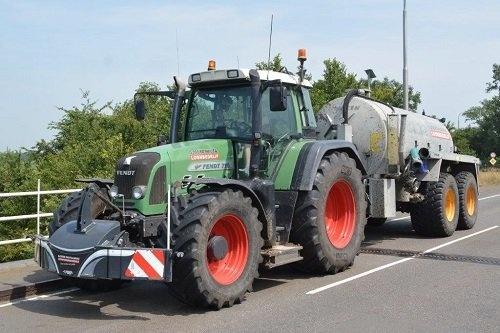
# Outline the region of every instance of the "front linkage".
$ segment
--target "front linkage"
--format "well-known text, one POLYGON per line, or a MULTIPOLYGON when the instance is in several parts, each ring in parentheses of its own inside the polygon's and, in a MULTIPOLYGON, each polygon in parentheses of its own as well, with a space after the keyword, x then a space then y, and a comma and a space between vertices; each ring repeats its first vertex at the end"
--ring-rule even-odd
MULTIPOLYGON (((54 232, 50 237, 36 236, 35 241, 35 261, 42 267, 63 277, 86 279, 111 279, 130 280, 135 279, 160 280, 168 282, 172 281, 172 252, 168 241, 166 248, 135 247, 129 239, 129 234, 127 230, 131 225, 140 228, 140 232, 147 235, 153 227, 158 229, 159 224, 167 218, 167 225, 170 217, 161 216, 153 218, 145 217, 134 212, 129 214, 118 207, 106 197, 101 190, 102 184, 91 183, 84 189, 76 220, 69 221, 54 232), (97 219, 91 216, 91 204, 96 197, 114 210, 109 219, 97 219)), ((167 239, 170 235, 170 228, 167 227, 167 239)))

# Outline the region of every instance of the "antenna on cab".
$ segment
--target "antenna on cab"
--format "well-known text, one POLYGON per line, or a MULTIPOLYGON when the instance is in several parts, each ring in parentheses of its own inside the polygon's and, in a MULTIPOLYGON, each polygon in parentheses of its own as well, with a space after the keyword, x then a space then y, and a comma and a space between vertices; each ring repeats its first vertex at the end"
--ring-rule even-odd
POLYGON ((268 70, 267 75, 267 79, 269 78, 270 64, 271 51, 272 41, 273 23, 273 15, 274 17, 273 13, 271 17, 270 30, 269 40, 268 55, 268 60, 267 64, 268 70))

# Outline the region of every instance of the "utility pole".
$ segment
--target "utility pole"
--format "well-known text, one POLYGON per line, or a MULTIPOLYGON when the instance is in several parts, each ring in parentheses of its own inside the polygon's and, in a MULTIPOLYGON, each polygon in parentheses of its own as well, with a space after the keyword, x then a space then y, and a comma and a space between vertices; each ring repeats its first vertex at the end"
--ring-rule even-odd
POLYGON ((404 0, 403 15, 403 77, 404 99, 404 109, 408 111, 408 78, 407 57, 407 51, 406 30, 406 0, 404 0))

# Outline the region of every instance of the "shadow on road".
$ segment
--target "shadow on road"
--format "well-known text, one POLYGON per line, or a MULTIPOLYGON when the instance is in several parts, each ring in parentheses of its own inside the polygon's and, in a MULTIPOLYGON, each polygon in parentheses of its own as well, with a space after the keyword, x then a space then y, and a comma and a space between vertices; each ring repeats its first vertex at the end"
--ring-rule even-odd
POLYGON ((367 225, 365 229, 365 239, 362 244, 363 247, 375 245, 387 240, 402 239, 423 239, 427 238, 416 234, 413 229, 409 217, 404 219, 395 221, 388 221, 381 226, 373 226, 367 225))
MULTIPOLYGON (((187 316, 205 313, 214 310, 194 308, 180 302, 169 293, 168 288, 162 283, 158 282, 136 281, 125 285, 122 289, 103 293, 93 293, 80 290, 69 293, 61 298, 53 300, 47 300, 43 299, 17 303, 15 306, 21 309, 35 313, 58 317, 97 320, 151 320, 151 317, 159 315, 170 316, 187 316)), ((305 279, 313 277, 300 273, 287 266, 268 271, 262 272, 261 277, 254 282, 254 293, 264 292, 268 289, 284 284, 295 279, 305 279)))

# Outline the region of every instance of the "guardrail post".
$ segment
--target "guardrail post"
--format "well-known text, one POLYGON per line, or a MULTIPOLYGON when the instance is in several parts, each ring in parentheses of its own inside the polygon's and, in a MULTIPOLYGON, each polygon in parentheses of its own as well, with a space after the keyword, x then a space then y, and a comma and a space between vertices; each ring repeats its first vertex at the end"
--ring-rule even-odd
POLYGON ((40 235, 40 201, 41 193, 40 195, 41 187, 41 182, 39 178, 37 181, 37 235, 40 235))

